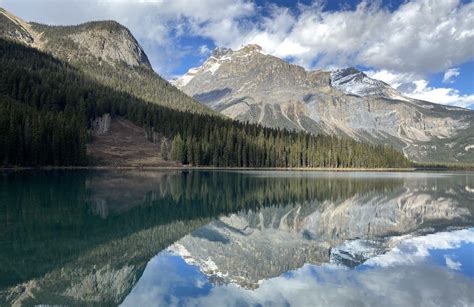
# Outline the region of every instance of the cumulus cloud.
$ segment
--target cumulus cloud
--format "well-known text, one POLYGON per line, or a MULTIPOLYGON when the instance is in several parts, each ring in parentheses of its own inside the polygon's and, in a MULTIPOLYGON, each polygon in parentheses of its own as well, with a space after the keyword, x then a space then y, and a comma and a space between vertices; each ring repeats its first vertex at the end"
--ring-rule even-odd
POLYGON ((131 27, 138 36, 162 45, 172 38, 184 35, 194 35, 209 38, 218 46, 235 47, 248 43, 258 43, 269 53, 282 57, 290 57, 306 67, 330 65, 362 65, 399 72, 423 74, 442 71, 472 59, 474 54, 474 31, 472 27, 474 16, 474 3, 462 4, 460 0, 415 0, 403 4, 392 13, 375 2, 362 1, 355 10, 325 11, 319 3, 307 6, 298 5, 296 11, 270 4, 266 9, 270 14, 260 14, 261 9, 253 2, 245 0, 207 0, 197 1, 175 0, 72 0, 68 1, 46 0, 39 4, 31 0, 2 0, 2 5, 16 10, 23 15, 51 23, 70 23, 92 18, 113 18, 131 27))
POLYGON ((268 22, 260 23, 260 30, 247 33, 245 40, 261 44, 267 52, 278 56, 295 58, 297 62, 307 67, 330 65, 362 65, 399 72, 423 74, 446 70, 454 65, 471 60, 474 54, 474 30, 472 30, 472 21, 474 17, 474 3, 461 4, 459 0, 435 1, 416 0, 403 4, 395 11, 391 12, 377 5, 363 1, 355 10, 339 11, 324 11, 321 6, 300 6, 300 11, 292 17, 289 11, 281 9, 274 12, 272 19, 284 25, 277 28, 268 26, 268 22))
MULTIPOLYGON (((474 106, 474 95, 466 95, 455 89, 446 87, 435 87, 429 86, 429 82, 421 74, 407 73, 398 73, 386 70, 370 70, 364 72, 369 76, 375 79, 382 80, 401 92, 405 96, 413 98, 432 102, 442 104, 467 108, 474 106)), ((448 74, 449 79, 459 74, 457 70, 448 74)), ((445 73, 445 78, 446 80, 446 75, 451 69, 445 73)))
POLYGON ((453 69, 448 69, 444 74, 443 79, 443 83, 453 83, 455 78, 460 75, 459 69, 457 68, 451 68, 453 69))
POLYGON ((462 264, 462 263, 453 259, 449 256, 445 255, 444 257, 446 262, 446 266, 451 269, 454 270, 461 270, 462 264))
POLYGON ((430 255, 430 250, 437 249, 446 250, 459 248, 463 244, 474 244, 474 231, 469 229, 465 229, 463 230, 448 232, 442 232, 408 239, 404 240, 401 244, 390 251, 388 253, 377 256, 368 260, 365 264, 369 266, 374 266, 387 267, 400 265, 420 263, 430 255))
POLYGON ((206 45, 201 45, 199 48, 199 54, 207 56, 205 55, 208 55, 210 52, 210 50, 208 46, 206 45))
POLYGON ((412 92, 405 93, 405 95, 413 98, 442 104, 463 107, 467 108, 474 105, 474 95, 465 95, 461 94, 458 90, 450 88, 446 88, 442 87, 438 88, 428 86, 428 80, 419 80, 415 81, 414 80, 415 88, 412 92))
POLYGON ((266 53, 288 59, 307 68, 330 68, 359 65, 372 68, 374 77, 388 82, 410 96, 435 102, 464 106, 472 105, 472 97, 449 88, 434 89, 423 83, 428 74, 445 71, 444 83, 449 83, 460 74, 456 67, 474 59, 474 30, 472 24, 474 17, 474 2, 466 2, 459 0, 414 0, 403 3, 395 10, 391 11, 381 5, 379 1, 363 0, 355 9, 347 8, 337 11, 326 11, 322 0, 309 5, 298 4, 291 9, 273 4, 265 4, 261 7, 248 0, 70 0, 66 1, 54 0, 0 0, 1 5, 26 19, 52 24, 74 24, 94 19, 115 19, 130 28, 147 52, 156 70, 165 76, 174 74, 182 59, 191 53, 204 57, 209 53, 206 49, 181 43, 180 39, 184 37, 198 37, 211 40, 215 46, 236 48, 252 42, 261 45, 266 53))
POLYGON ((407 87, 413 82, 422 78, 422 75, 418 74, 410 73, 398 73, 382 69, 383 70, 369 70, 365 72, 369 77, 383 81, 397 89, 407 87))

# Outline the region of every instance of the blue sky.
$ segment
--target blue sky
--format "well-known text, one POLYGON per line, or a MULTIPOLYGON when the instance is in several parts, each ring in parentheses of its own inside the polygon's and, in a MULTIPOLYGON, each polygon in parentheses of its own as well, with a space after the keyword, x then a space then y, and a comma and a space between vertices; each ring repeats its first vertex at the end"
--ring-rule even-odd
POLYGON ((51 24, 75 24, 92 20, 114 19, 130 28, 147 53, 156 71, 168 79, 184 74, 189 68, 200 65, 210 54, 212 49, 218 46, 236 49, 245 44, 254 43, 262 45, 264 52, 280 57, 309 69, 332 69, 350 66, 358 67, 371 76, 382 80, 397 88, 406 95, 439 103, 474 108, 474 2, 465 0, 412 0, 408 1, 392 0, 302 0, 298 1, 282 0, 272 1, 222 0, 5 0, 0 0, 0 6, 28 21, 36 21, 51 24))

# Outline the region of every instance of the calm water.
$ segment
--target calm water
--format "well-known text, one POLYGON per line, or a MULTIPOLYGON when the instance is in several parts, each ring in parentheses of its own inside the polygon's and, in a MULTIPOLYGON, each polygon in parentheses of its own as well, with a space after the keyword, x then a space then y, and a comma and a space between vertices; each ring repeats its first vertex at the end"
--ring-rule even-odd
POLYGON ((154 306, 172 305, 227 306, 267 305, 324 306, 474 306, 474 173, 363 173, 155 171, 26 171, 0 173, 0 305, 93 305, 154 306))

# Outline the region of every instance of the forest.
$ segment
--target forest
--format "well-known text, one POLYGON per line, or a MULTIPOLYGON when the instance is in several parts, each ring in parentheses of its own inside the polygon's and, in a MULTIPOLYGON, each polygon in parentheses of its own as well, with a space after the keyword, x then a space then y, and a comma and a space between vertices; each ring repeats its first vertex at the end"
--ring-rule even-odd
MULTIPOLYGON (((161 136, 162 156, 182 163, 198 166, 233 167, 360 167, 407 167, 412 163, 390 146, 361 143, 353 140, 324 135, 316 136, 301 132, 267 128, 254 124, 243 123, 210 114, 179 111, 143 100, 120 88, 103 85, 78 67, 65 63, 37 50, 8 41, 0 40, 0 166, 70 166, 87 165, 86 146, 89 139, 88 132, 92 120, 105 114, 111 114, 112 118, 122 117, 161 136)), ((190 97, 177 95, 175 104, 182 104, 181 97, 190 97)))

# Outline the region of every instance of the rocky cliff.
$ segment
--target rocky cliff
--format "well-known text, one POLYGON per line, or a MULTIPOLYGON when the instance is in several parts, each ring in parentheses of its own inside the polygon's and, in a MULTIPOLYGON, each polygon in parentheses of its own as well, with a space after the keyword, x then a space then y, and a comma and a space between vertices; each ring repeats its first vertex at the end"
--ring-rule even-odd
POLYGON ((98 22, 90 22, 76 26, 50 26, 34 23, 31 24, 31 28, 37 33, 41 34, 39 39, 43 42, 42 49, 49 52, 58 57, 65 58, 69 61, 74 61, 80 58, 90 58, 113 65, 119 63, 123 63, 129 66, 143 66, 151 69, 151 65, 143 49, 131 33, 127 28, 114 21, 102 21, 98 22))

